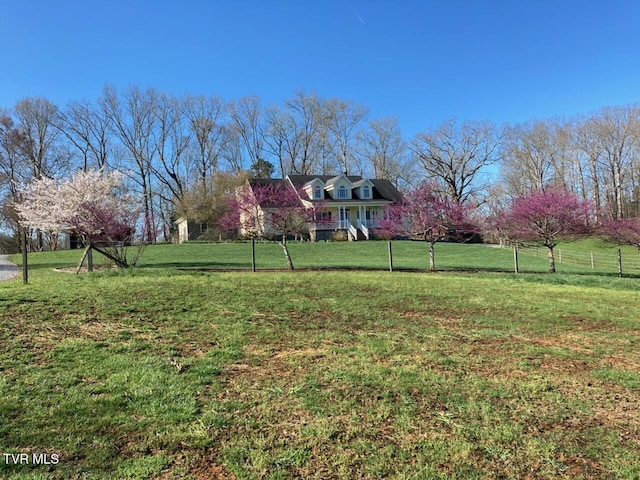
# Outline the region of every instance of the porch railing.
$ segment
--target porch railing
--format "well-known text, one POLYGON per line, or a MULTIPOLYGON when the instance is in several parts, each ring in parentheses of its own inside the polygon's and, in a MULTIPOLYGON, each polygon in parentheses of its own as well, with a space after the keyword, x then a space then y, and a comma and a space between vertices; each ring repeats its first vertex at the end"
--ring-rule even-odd
MULTIPOLYGON (((313 229, 318 230, 349 230, 352 225, 349 220, 337 220, 339 221, 320 222, 314 223, 312 226, 313 229)), ((369 230, 373 228, 377 228, 380 224, 375 220, 366 220, 364 221, 358 220, 358 228, 364 233, 363 227, 369 230)))
POLYGON ((356 241, 358 240, 358 231, 351 223, 347 221, 348 225, 348 230, 351 235, 353 240, 356 241))
POLYGON ((367 226, 366 227, 366 222, 367 221, 363 222, 359 219, 358 220, 358 228, 363 234, 365 238, 365 239, 369 240, 369 230, 367 226))

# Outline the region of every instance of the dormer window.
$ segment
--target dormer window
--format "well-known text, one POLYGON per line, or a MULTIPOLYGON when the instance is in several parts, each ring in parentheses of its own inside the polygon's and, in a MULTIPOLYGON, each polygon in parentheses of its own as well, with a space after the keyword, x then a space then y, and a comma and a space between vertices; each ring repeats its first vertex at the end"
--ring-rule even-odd
POLYGON ((319 185, 314 188, 314 199, 321 199, 322 197, 322 190, 319 185))
POLYGON ((343 185, 339 187, 338 192, 338 198, 341 199, 346 199, 347 197, 347 190, 345 186, 343 185))
POLYGON ((364 186, 363 187, 363 197, 364 199, 368 199, 371 198, 371 197, 370 187, 367 185, 364 186))

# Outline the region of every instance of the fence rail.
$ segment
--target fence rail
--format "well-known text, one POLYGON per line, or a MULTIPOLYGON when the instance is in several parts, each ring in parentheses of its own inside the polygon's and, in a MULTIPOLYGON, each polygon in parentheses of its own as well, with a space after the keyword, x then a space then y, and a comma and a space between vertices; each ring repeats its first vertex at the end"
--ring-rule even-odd
MULTIPOLYGON (((618 272, 618 253, 610 253, 574 250, 563 248, 557 248, 553 250, 556 264, 565 264, 600 271, 618 272)), ((622 268, 624 273, 640 273, 640 255, 621 252, 622 268)), ((543 246, 518 245, 518 252, 522 254, 545 258, 548 256, 548 248, 543 246)))

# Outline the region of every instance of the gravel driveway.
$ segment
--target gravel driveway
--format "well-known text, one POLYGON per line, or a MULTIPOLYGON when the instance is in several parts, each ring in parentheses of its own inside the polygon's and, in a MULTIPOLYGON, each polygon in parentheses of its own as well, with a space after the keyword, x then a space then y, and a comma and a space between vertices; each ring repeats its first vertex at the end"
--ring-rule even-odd
POLYGON ((8 255, 0 255, 0 281, 9 280, 17 276, 21 271, 21 269, 12 263, 8 260, 8 255))

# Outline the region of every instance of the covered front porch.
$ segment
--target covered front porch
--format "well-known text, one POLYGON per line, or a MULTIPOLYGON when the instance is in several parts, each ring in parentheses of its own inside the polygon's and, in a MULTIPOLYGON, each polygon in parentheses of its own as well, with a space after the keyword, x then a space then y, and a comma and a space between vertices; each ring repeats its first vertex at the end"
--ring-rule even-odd
POLYGON ((378 227, 380 219, 384 213, 386 205, 371 205, 345 204, 343 205, 331 205, 326 207, 312 227, 312 235, 317 239, 328 239, 326 235, 319 232, 325 232, 344 231, 347 235, 348 239, 353 241, 362 240, 369 240, 372 236, 371 229, 378 227))

